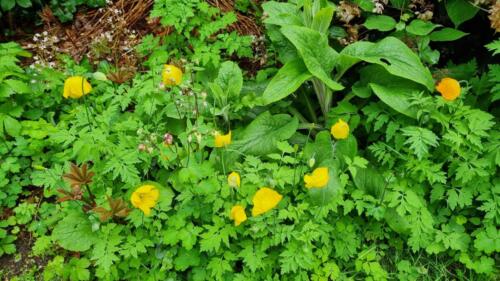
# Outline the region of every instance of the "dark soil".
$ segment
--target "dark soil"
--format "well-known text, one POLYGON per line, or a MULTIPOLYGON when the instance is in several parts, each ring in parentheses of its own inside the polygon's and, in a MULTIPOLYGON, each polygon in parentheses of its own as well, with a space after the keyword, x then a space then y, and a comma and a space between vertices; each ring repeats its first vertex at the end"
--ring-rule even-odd
POLYGON ((17 239, 15 243, 16 247, 16 253, 12 255, 5 255, 0 258, 0 279, 7 281, 14 276, 18 276, 31 270, 35 271, 35 280, 41 280, 41 278, 36 278, 42 274, 42 268, 47 264, 48 260, 47 258, 29 256, 35 240, 29 232, 23 229, 17 236, 17 239))

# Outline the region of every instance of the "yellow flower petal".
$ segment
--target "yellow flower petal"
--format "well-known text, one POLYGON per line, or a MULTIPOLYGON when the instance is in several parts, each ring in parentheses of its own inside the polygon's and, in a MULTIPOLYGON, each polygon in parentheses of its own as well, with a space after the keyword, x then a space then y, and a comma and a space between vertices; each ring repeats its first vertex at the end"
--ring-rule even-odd
POLYGON ((162 81, 164 85, 169 86, 175 86, 181 84, 182 80, 182 76, 183 74, 181 69, 173 65, 165 64, 162 73, 162 81))
POLYGON ((243 222, 247 220, 247 215, 246 215, 244 207, 240 205, 235 205, 231 210, 230 217, 233 221, 234 220, 236 226, 238 226, 243 222))
POLYGON ((92 89, 92 88, 90 84, 84 77, 80 76, 71 76, 65 80, 64 86, 63 97, 66 98, 70 98, 77 99, 89 93, 92 89))
POLYGON ((452 78, 443 78, 438 84, 435 89, 441 94, 444 99, 448 101, 452 101, 459 97, 461 92, 461 87, 458 81, 452 78))
POLYGON ((329 172, 327 167, 320 167, 315 169, 312 173, 313 174, 306 174, 304 177, 305 187, 310 189, 311 188, 323 188, 328 184, 329 178, 329 172))
POLYGON ((146 184, 136 189, 132 194, 130 199, 133 206, 142 210, 146 216, 150 214, 150 209, 155 206, 159 198, 159 191, 154 185, 146 184))
POLYGON ((229 146, 227 145, 231 144, 231 131, 229 131, 229 133, 225 135, 222 135, 218 132, 215 133, 215 147, 219 148, 222 147, 229 146))
POLYGON ((349 127, 348 123, 347 123, 341 119, 339 119, 331 128, 331 132, 332 136, 336 139, 344 139, 348 138, 349 134, 349 127))
POLYGON ((236 187, 240 187, 240 181, 241 183, 240 175, 236 172, 231 172, 228 176, 228 178, 227 178, 229 186, 236 188, 236 187))
POLYGON ((252 216, 257 216, 266 212, 277 206, 280 201, 281 201, 283 196, 274 190, 266 187, 261 187, 255 194, 252 200, 253 203, 252 216))

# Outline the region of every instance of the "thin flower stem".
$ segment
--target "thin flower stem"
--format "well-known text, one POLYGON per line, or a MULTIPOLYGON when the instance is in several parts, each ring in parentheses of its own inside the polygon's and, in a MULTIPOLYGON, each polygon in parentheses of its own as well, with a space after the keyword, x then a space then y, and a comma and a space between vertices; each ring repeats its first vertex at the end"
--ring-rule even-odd
MULTIPOLYGON (((92 132, 92 128, 90 118, 89 110, 86 98, 83 96, 82 99, 83 97, 84 104, 86 111, 87 118, 88 122, 89 131, 92 132)), ((85 80, 86 79, 82 78, 81 88, 82 92, 82 96, 83 94, 84 96, 84 84, 85 80)))

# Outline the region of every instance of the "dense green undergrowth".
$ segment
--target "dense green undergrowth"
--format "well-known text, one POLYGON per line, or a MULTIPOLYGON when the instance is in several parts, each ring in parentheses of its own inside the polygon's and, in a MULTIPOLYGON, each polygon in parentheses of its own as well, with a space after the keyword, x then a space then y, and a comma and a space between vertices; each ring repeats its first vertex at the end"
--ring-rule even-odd
MULTIPOLYGON (((120 84, 106 78, 115 68, 104 60, 96 66, 84 60, 80 64, 61 54, 57 68, 25 67, 20 63, 32 55, 13 42, 0 44, 0 262, 0 277, 11 280, 493 280, 498 278, 500 202, 500 132, 498 122, 500 68, 499 64, 479 64, 472 53, 469 62, 461 64, 440 60, 440 51, 472 35, 459 29, 463 22, 485 14, 465 0, 438 2, 440 24, 416 12, 402 1, 362 1, 334 3, 323 0, 255 3, 237 0, 237 12, 258 15, 266 37, 243 36, 226 28, 239 19, 234 12, 224 13, 202 0, 157 0, 150 14, 174 30, 163 38, 148 34, 134 50, 143 63, 131 80, 120 84), (252 48, 258 41, 266 40, 266 65, 252 77, 237 64, 244 59, 257 59, 252 48), (7 265, 25 258, 43 259, 43 267, 19 272, 7 265), (29 254, 20 254, 17 247, 26 236, 34 237, 29 254)), ((492 61, 500 50, 499 40, 486 43, 492 61)))

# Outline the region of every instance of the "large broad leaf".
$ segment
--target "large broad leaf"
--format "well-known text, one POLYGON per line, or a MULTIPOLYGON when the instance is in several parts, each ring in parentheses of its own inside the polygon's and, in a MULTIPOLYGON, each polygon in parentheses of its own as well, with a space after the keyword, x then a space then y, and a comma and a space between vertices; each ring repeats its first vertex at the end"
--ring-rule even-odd
POLYGON ((238 65, 230 61, 222 63, 217 76, 213 83, 210 83, 210 87, 214 95, 216 95, 219 100, 227 101, 229 99, 233 97, 238 97, 241 91, 243 84, 243 79, 242 72, 238 65))
POLYGON ((397 211, 393 208, 387 208, 384 215, 384 218, 391 229, 400 234, 406 235, 410 233, 411 227, 407 220, 397 213, 397 211))
POLYGON ((303 25, 303 21, 301 17, 300 18, 300 13, 298 8, 295 4, 287 3, 283 3, 272 1, 270 1, 263 4, 262 5, 266 18, 263 22, 267 24, 272 24, 281 26, 292 25, 303 25))
POLYGON ((466 0, 447 0, 445 5, 448 15, 451 20, 455 25, 456 28, 462 23, 473 18, 479 10, 479 9, 466 0))
POLYGON ((386 184, 384 179, 380 172, 379 172, 370 166, 366 167, 368 168, 358 169, 354 178, 354 182, 357 188, 361 189, 365 191, 365 193, 369 194, 378 199, 383 195, 386 184))
POLYGON ((377 43, 365 42, 357 42, 348 46, 341 51, 337 66, 339 75, 341 75, 351 67, 360 61, 365 61, 371 63, 377 64, 383 67, 391 74, 400 77, 408 79, 425 86, 431 91, 434 89, 434 82, 430 72, 421 62, 416 54, 397 38, 391 37, 387 37, 377 43))
POLYGON ((334 66, 339 55, 334 49, 329 46, 327 36, 317 31, 310 28, 299 26, 285 26, 280 29, 281 31, 290 42, 295 46, 303 60, 309 72, 326 84, 331 89, 336 91, 343 89, 343 86, 330 78, 330 74, 334 66))
POLYGON ((295 91, 303 83, 307 80, 313 76, 307 69, 302 60, 298 59, 289 62, 284 65, 273 78, 268 85, 264 92, 262 97, 264 105, 270 104, 270 103, 278 101, 286 97, 295 91))
POLYGON ((423 87, 409 80, 397 77, 390 74, 380 66, 376 65, 371 65, 364 68, 360 71, 363 82, 367 83, 378 98, 393 109, 412 118, 416 118, 417 114, 417 110, 411 106, 410 98, 424 90, 423 87))
POLYGON ((321 131, 315 136, 315 141, 307 144, 304 149, 304 158, 307 160, 314 158, 316 163, 321 163, 327 160, 333 159, 334 153, 333 145, 332 145, 330 132, 326 131, 321 131))
POLYGON ((72 251, 80 252, 88 250, 96 241, 97 237, 95 233, 92 231, 92 227, 90 221, 85 216, 78 212, 72 212, 57 224, 52 233, 52 237, 58 242, 60 246, 67 250, 72 251))
POLYGON ((296 131, 298 127, 298 119, 285 114, 271 115, 268 111, 261 114, 247 126, 243 132, 240 140, 234 142, 234 143, 231 147, 243 153, 258 155, 265 155, 271 153, 275 150, 277 142, 290 138, 296 131))
POLYGON ((326 34, 331 23, 333 16, 335 10, 333 6, 323 8, 317 12, 313 19, 312 25, 311 28, 319 32, 326 34))
POLYGON ((308 190, 309 195, 312 203, 319 206, 330 205, 334 200, 338 199, 342 192, 342 188, 338 174, 338 170, 330 166, 329 169, 329 180, 327 186, 323 188, 317 189, 319 188, 313 188, 308 190))

